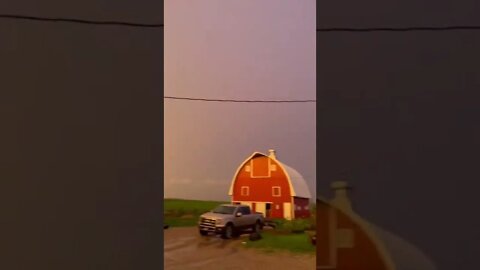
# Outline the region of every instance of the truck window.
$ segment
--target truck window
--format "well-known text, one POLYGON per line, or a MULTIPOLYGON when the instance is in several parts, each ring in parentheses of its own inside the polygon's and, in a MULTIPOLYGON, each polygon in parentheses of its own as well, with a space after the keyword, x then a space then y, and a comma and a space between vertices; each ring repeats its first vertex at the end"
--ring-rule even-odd
POLYGON ((239 212, 243 213, 241 214, 244 215, 249 215, 250 213, 250 208, 248 207, 240 207, 239 212))
POLYGON ((233 214, 235 207, 231 206, 222 206, 224 205, 216 207, 212 212, 214 213, 225 214, 233 214))

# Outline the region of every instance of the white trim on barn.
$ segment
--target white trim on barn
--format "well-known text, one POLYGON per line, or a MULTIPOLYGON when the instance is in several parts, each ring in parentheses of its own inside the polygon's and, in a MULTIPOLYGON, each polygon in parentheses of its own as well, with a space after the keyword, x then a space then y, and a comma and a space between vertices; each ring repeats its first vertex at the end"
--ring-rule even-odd
POLYGON ((272 186, 272 197, 281 197, 281 187, 279 186, 272 186), (276 195, 275 190, 276 189, 278 189, 278 195, 276 195))
POLYGON ((274 164, 270 164, 270 171, 276 171, 277 169, 276 165, 274 164))
POLYGON ((243 162, 242 163, 237 169, 236 173, 235 173, 231 182, 231 183, 228 195, 232 196, 233 194, 233 189, 235 182, 236 179, 240 171, 247 162, 254 157, 260 155, 265 156, 265 155, 259 152, 255 152, 243 162))
POLYGON ((241 192, 240 196, 249 196, 249 186, 241 186, 241 192), (246 191, 244 194, 244 190, 246 191))
MULTIPOLYGON (((268 156, 259 152, 254 152, 251 156, 246 159, 238 168, 232 179, 228 195, 233 196, 233 188, 237 177, 240 171, 244 166, 248 162, 252 159, 257 156, 264 156, 269 158, 269 164, 272 159, 277 162, 285 174, 288 180, 291 192, 291 197, 311 198, 311 194, 303 176, 299 172, 292 168, 286 165, 270 156, 268 156)), ((252 167, 250 171, 254 171, 252 167)))
POLYGON ((249 166, 251 167, 250 172, 250 178, 271 178, 271 159, 268 159, 268 175, 264 176, 254 176, 254 168, 253 159, 250 159, 250 164, 249 166))

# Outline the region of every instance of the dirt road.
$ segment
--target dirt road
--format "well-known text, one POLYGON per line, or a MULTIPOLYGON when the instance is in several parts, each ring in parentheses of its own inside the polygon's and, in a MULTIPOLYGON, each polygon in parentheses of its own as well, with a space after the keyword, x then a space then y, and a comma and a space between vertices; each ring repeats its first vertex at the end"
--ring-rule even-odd
POLYGON ((206 270, 253 270, 257 269, 266 270, 290 269, 303 270, 310 270, 315 269, 315 255, 300 255, 283 252, 267 253, 252 249, 247 249, 242 247, 242 243, 249 235, 242 235, 239 239, 229 240, 224 240, 216 236, 200 237, 196 228, 171 228, 164 230, 164 269, 169 270, 191 270, 189 269, 206 270))

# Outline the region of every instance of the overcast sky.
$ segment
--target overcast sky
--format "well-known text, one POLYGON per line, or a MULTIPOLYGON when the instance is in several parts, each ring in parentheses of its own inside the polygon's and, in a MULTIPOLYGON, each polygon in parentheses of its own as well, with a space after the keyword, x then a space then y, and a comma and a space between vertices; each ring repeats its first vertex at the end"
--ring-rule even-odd
MULTIPOLYGON (((172 96, 229 99, 316 99, 315 0, 278 0, 259 1, 255 0, 235 1, 213 0, 166 0, 165 5, 165 95, 172 96)), ((209 199, 228 199, 228 189, 237 167, 254 151, 267 152, 269 148, 277 149, 278 159, 296 169, 307 179, 311 192, 315 195, 315 154, 316 116, 315 103, 277 104, 212 103, 166 100, 164 105, 165 129, 165 197, 209 199)))

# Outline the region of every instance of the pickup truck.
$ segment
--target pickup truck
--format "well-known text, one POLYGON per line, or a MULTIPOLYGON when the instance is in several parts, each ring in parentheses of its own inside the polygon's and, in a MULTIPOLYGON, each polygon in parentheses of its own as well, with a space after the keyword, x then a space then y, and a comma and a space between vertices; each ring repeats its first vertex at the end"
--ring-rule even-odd
POLYGON ((208 212, 201 215, 198 222, 199 231, 202 236, 206 236, 210 232, 217 234, 221 234, 223 238, 228 239, 238 235, 241 232, 247 229, 251 229, 254 232, 258 232, 263 228, 264 218, 262 213, 252 213, 249 206, 243 205, 223 204, 208 212))

